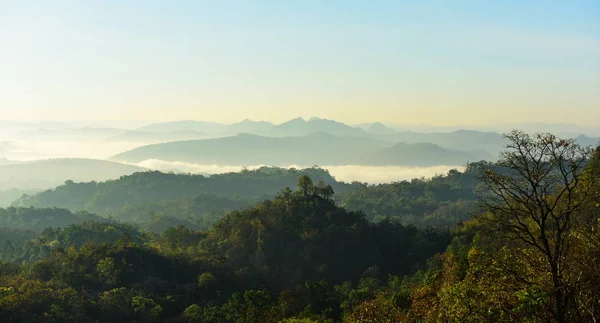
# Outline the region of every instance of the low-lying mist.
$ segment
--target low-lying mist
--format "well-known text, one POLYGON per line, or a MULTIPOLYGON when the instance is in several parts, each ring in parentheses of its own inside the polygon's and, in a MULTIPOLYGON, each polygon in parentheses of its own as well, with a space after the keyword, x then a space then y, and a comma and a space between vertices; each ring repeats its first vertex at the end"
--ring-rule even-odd
POLYGON ((142 146, 143 144, 135 142, 115 142, 89 141, 79 141, 74 139, 69 141, 65 140, 60 141, 54 140, 10 140, 0 141, 0 158, 5 158, 10 160, 25 161, 31 161, 43 159, 60 158, 79 158, 106 159, 115 154, 142 146))
MULTIPOLYGON (((392 182, 424 177, 428 178, 438 174, 444 174, 453 168, 462 171, 466 168, 462 166, 444 165, 428 167, 386 166, 362 166, 358 165, 336 166, 327 166, 325 165, 320 167, 329 171, 337 180, 347 182, 357 181, 375 184, 392 182)), ((207 165, 183 162, 173 162, 154 159, 149 159, 134 165, 146 168, 166 172, 205 174, 216 174, 241 171, 244 167, 243 166, 221 165, 207 165)), ((290 165, 284 168, 305 168, 297 165, 290 165)), ((267 165, 256 165, 245 168, 254 169, 267 165)))

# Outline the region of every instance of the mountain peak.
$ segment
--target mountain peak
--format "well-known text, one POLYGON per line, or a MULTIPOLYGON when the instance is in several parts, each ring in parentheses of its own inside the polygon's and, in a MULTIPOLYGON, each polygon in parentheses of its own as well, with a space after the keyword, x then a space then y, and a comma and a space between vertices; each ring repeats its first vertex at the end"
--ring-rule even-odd
POLYGON ((306 123, 305 119, 301 118, 303 117, 298 117, 293 119, 292 119, 281 124, 278 126, 287 125, 291 125, 302 124, 306 123))
POLYGON ((375 122, 377 123, 373 123, 367 130, 367 132, 371 133, 380 134, 391 134, 396 132, 392 129, 386 126, 380 122, 375 122))

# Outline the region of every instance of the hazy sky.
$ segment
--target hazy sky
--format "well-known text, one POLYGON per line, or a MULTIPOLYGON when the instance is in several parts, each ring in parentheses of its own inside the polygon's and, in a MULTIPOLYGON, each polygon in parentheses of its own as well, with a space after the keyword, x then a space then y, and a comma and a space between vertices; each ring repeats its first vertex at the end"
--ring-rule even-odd
POLYGON ((600 127, 600 1, 521 1, 513 0, 479 1, 327 1, 321 0, 225 1, 128 1, 118 0, 54 1, 0 0, 0 119, 29 120, 162 120, 193 119, 230 122, 246 118, 278 122, 298 116, 318 116, 353 123, 380 120, 388 123, 465 124, 490 124, 502 122, 568 122, 600 127))

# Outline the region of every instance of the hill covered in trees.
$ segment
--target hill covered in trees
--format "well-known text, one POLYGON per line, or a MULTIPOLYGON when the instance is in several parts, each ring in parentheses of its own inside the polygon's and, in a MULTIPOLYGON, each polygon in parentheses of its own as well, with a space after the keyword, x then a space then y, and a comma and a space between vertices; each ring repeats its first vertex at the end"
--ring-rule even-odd
POLYGON ((454 171, 428 179, 417 179, 387 184, 371 185, 356 182, 352 183, 339 182, 325 170, 315 167, 301 170, 264 167, 250 171, 208 176, 152 172, 138 173, 111 181, 82 183, 68 182, 51 190, 23 197, 13 204, 22 207, 53 207, 69 209, 74 212, 82 210, 119 220, 137 223, 153 231, 159 232, 170 226, 182 224, 194 229, 205 229, 228 212, 248 206, 267 198, 273 198, 281 190, 287 187, 294 187, 298 177, 304 175, 311 177, 317 186, 331 185, 336 194, 334 198, 340 205, 350 209, 364 212, 369 220, 377 222, 389 216, 406 225, 410 224, 420 227, 440 227, 453 226, 458 222, 469 218, 476 209, 476 198, 474 192, 477 182, 475 177, 480 166, 493 167, 489 162, 471 163, 464 172, 454 171))
MULTIPOLYGON (((5 265, 1 270, 0 318, 7 320, 29 321, 50 320, 83 322, 92 321, 273 322, 296 316, 328 320, 341 320, 344 310, 339 300, 349 297, 355 302, 364 297, 356 295, 352 286, 378 284, 378 279, 389 274, 407 274, 433 254, 442 250, 451 238, 448 234, 431 231, 421 231, 389 221, 371 225, 362 214, 339 208, 331 199, 331 187, 316 187, 304 178, 296 192, 288 189, 280 192, 276 198, 259 203, 252 207, 233 212, 217 222, 210 231, 196 232, 183 227, 167 229, 162 235, 150 235, 137 232, 130 227, 108 222, 103 223, 85 222, 69 225, 62 229, 46 229, 23 244, 11 243, 0 249, 3 258, 23 265, 5 265)), ((32 233, 21 232, 24 237, 32 233)))
MULTIPOLYGON (((54 208, 11 208, 0 210, 0 234, 9 239, 0 242, 0 320, 30 322, 305 322, 588 322, 600 319, 600 252, 600 151, 579 146, 576 142, 545 134, 532 136, 519 132, 507 134, 508 146, 498 163, 481 162, 469 164, 464 172, 453 170, 444 176, 378 185, 337 183, 324 169, 288 170, 273 168, 210 177, 143 172, 104 183, 71 183, 29 198, 30 202, 42 196, 59 200, 77 191, 80 198, 62 200, 74 205, 92 196, 113 198, 124 194, 152 213, 155 205, 184 212, 183 201, 219 212, 234 204, 236 209, 226 211, 208 228, 197 230, 175 223, 155 232, 88 213, 54 208), (162 187, 164 193, 177 186, 205 192, 186 197, 181 189, 162 201, 155 201, 162 187), (420 220, 438 229, 402 225, 411 215, 428 214, 420 220), (264 197, 256 197, 293 177, 296 189, 284 188, 264 197), (238 196, 218 196, 229 189, 236 187, 238 196)), ((109 207, 118 210, 126 205, 115 199, 109 207)))

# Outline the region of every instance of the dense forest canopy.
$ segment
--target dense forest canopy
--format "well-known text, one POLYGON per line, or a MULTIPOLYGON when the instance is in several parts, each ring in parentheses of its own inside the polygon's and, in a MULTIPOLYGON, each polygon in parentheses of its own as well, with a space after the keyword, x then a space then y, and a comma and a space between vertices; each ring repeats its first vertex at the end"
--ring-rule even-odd
POLYGON ((397 322, 587 322, 600 320, 600 152, 548 134, 530 135, 516 131, 505 135, 508 145, 498 162, 469 163, 464 172, 455 170, 432 178, 376 185, 338 182, 323 169, 288 170, 272 167, 208 177, 154 172, 138 173, 107 182, 76 183, 71 180, 55 189, 22 197, 11 207, 0 210, 0 320, 10 322, 397 322))
POLYGON ((371 221, 378 221, 387 217, 393 217, 402 223, 424 228, 453 226, 459 221, 466 221, 476 209, 477 205, 474 190, 477 185, 476 175, 480 167, 494 167, 490 162, 470 163, 464 172, 452 170, 446 174, 434 176, 433 178, 374 185, 356 182, 346 183, 338 181, 325 170, 317 167, 302 169, 286 169, 274 167, 264 167, 254 170, 209 176, 152 172, 138 173, 105 182, 76 183, 70 180, 54 189, 23 197, 14 203, 15 206, 44 208, 49 207, 65 208, 74 212, 85 211, 118 220, 138 223, 156 232, 161 232, 168 227, 182 224, 194 229, 207 229, 216 220, 228 212, 248 206, 267 198, 273 198, 282 188, 294 186, 300 176, 307 175, 318 185, 331 185, 335 192, 334 199, 344 208, 363 211, 371 221))
MULTIPOLYGON (((449 232, 423 231, 388 220, 375 224, 369 222, 362 212, 350 212, 334 204, 332 187, 316 185, 305 174, 299 182, 297 191, 283 190, 274 199, 261 202, 252 207, 230 213, 205 232, 191 230, 183 226, 167 229, 160 235, 137 231, 134 227, 111 222, 81 222, 54 229, 46 229, 34 235, 28 231, 13 231, 14 241, 6 242, 0 251, 6 263, 1 277, 0 316, 6 320, 96 321, 95 313, 103 313, 103 321, 156 321, 169 320, 224 322, 274 322, 296 315, 317 320, 341 320, 343 310, 337 302, 338 297, 348 297, 355 302, 366 296, 354 296, 353 286, 377 286, 390 274, 403 275, 411 273, 429 257, 443 250, 451 238, 449 232), (22 264, 18 268, 7 263, 22 264), (311 299, 316 296, 324 299, 311 299)), ((39 212, 56 212, 69 215, 68 211, 46 209, 39 212)), ((22 209, 10 209, 15 213, 22 209)))

